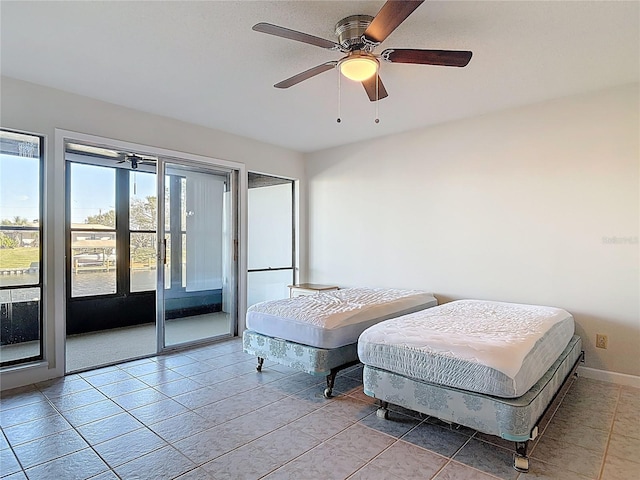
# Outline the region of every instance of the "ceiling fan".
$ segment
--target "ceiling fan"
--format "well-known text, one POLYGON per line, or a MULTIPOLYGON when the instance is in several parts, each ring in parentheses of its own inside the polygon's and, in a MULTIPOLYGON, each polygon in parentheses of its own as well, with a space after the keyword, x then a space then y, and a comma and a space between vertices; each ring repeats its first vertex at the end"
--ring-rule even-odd
POLYGON ((251 27, 256 31, 305 43, 346 54, 341 60, 326 62, 275 84, 275 88, 288 88, 319 74, 337 67, 342 75, 352 80, 361 82, 370 100, 375 101, 385 98, 388 94, 378 74, 380 60, 393 63, 433 65, 463 67, 468 64, 473 52, 467 51, 409 49, 387 49, 378 54, 373 53, 374 49, 384 41, 424 0, 391 0, 386 2, 375 17, 367 15, 352 15, 341 20, 336 24, 335 33, 338 38, 336 42, 279 26, 262 22, 251 27))
POLYGON ((137 169, 139 165, 155 165, 157 160, 156 157, 145 155, 141 155, 124 151, 119 151, 109 148, 101 146, 71 142, 66 143, 66 151, 69 153, 74 153, 99 158, 115 160, 118 165, 127 162, 131 163, 131 169, 137 169))
POLYGON ((119 152, 121 159, 116 163, 120 164, 128 161, 131 165, 131 169, 136 170, 139 165, 156 165, 156 158, 154 157, 138 155, 134 153, 123 152, 119 152))

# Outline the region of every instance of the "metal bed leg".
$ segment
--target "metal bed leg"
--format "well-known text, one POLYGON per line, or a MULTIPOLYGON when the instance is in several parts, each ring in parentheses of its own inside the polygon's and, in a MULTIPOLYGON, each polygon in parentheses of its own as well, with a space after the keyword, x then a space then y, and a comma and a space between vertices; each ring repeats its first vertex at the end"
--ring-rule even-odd
POLYGON ((529 471, 529 459, 527 455, 528 441, 522 442, 516 442, 516 452, 514 455, 514 462, 513 466, 515 470, 525 473, 529 471))
POLYGON ((262 367, 264 362, 264 358, 260 357, 257 357, 258 363, 256 367, 256 369, 259 373, 260 372, 262 371, 262 367))
POLYGON ((324 391, 324 397, 328 399, 332 397, 332 392, 334 385, 336 376, 339 369, 333 368, 330 373, 326 378, 326 382, 327 386, 324 391))
POLYGON ((332 392, 337 374, 338 372, 342 370, 358 364, 360 360, 355 360, 331 369, 330 374, 326 376, 326 381, 327 387, 324 391, 324 397, 328 399, 332 397, 332 392))
POLYGON ((388 419, 388 402, 384 401, 380 401, 380 406, 376 412, 377 417, 384 419, 388 419))

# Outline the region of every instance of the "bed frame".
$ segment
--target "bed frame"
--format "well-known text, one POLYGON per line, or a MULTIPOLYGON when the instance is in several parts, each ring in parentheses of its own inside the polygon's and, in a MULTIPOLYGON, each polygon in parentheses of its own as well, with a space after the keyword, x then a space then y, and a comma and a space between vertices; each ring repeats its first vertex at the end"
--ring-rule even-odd
POLYGON ((503 398, 447 387, 402 376, 393 372, 365 365, 364 370, 364 393, 381 401, 377 414, 381 418, 388 418, 388 403, 397 405, 438 418, 445 421, 469 427, 484 433, 501 437, 506 440, 515 442, 514 467, 517 471, 527 472, 529 468, 528 441, 537 438, 539 422, 556 399, 568 389, 579 364, 584 358, 580 337, 574 336, 556 361, 542 377, 527 393, 517 398, 503 398))
MULTIPOLYGON (((243 331, 243 352, 257 356, 258 361, 256 369, 261 372, 265 359, 313 375, 326 376, 326 387, 323 394, 327 398, 331 397, 337 373, 341 370, 350 367, 359 363, 357 348, 357 338, 352 336, 348 338, 355 342, 335 348, 320 348, 286 339, 260 333, 251 329, 243 331)), ((405 306, 400 310, 388 310, 384 313, 370 314, 362 323, 368 325, 433 307, 437 305, 437 299, 432 295, 425 292, 418 292, 428 298, 422 298, 421 303, 411 306, 405 306)), ((367 328, 360 323, 361 331, 367 328)))
POLYGON ((357 351, 357 343, 350 344, 332 349, 323 349, 293 342, 278 338, 266 336, 247 329, 243 334, 243 348, 245 353, 252 354, 258 356, 257 372, 261 371, 265 359, 281 364, 312 375, 326 376, 326 387, 324 391, 325 398, 331 398, 336 375, 341 370, 359 363, 357 351))

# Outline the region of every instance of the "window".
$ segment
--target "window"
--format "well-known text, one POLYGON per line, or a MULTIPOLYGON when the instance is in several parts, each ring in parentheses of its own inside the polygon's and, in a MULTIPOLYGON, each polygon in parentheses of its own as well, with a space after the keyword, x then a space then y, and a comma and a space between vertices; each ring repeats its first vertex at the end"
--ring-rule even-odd
POLYGON ((129 192, 130 254, 130 288, 132 292, 155 290, 156 286, 156 278, 155 274, 157 245, 156 234, 157 199, 156 192, 156 177, 154 173, 131 171, 129 178, 130 185, 129 192))
POLYGON ((77 163, 69 163, 70 176, 71 260, 71 297, 81 297, 116 293, 117 270, 116 259, 116 213, 115 209, 116 195, 116 169, 77 163))
POLYGON ((247 306, 249 306, 262 301, 288 297, 288 285, 295 282, 295 184, 292 180, 249 172, 248 179, 248 294, 247 306))
POLYGON ((0 367, 42 359, 42 333, 43 329, 42 310, 42 233, 42 190, 44 137, 2 129, 0 133, 0 367))

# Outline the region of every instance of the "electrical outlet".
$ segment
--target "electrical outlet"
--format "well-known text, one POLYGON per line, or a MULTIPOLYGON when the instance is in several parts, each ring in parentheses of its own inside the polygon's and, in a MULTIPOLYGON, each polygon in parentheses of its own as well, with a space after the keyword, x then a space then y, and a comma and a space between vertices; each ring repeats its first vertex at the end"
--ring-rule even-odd
POLYGON ((600 334, 596 334, 596 345, 594 345, 598 348, 607 349, 608 343, 608 338, 606 335, 600 334))

